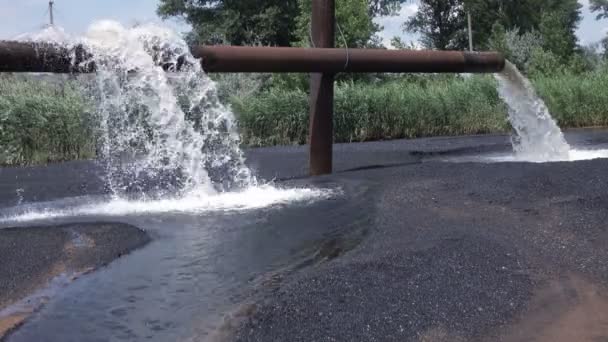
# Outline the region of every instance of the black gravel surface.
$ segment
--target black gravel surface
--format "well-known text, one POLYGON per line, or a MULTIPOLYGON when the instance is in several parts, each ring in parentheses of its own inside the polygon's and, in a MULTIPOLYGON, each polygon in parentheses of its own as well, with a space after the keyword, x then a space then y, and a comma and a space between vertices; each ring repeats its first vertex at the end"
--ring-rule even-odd
MULTIPOLYGON (((225 340, 248 341, 552 341, 598 341, 608 339, 608 249, 608 160, 532 164, 528 163, 450 163, 438 161, 437 157, 509 151, 509 139, 505 136, 481 136, 337 145, 335 149, 335 174, 312 179, 306 177, 306 149, 302 147, 280 147, 247 151, 249 163, 262 178, 279 180, 279 184, 306 185, 330 184, 344 188, 345 196, 356 201, 348 221, 341 210, 338 218, 326 210, 314 211, 320 204, 312 206, 307 216, 299 209, 297 227, 305 227, 308 221, 312 228, 339 232, 313 251, 308 261, 288 271, 276 270, 264 282, 253 278, 246 308, 226 320, 220 336, 225 340)), ((47 168, 4 169, 0 175, 0 206, 14 206, 16 189, 25 189, 22 196, 31 201, 104 192, 102 183, 87 176, 100 172, 92 163, 82 162, 47 168), (72 179, 69 186, 58 187, 56 182, 72 179)), ((608 131, 573 131, 566 136, 577 147, 608 143, 608 131)), ((261 224, 274 225, 279 223, 269 221, 261 224)))
POLYGON ((73 275, 103 266, 135 249, 143 246, 150 240, 146 233, 135 227, 120 223, 81 223, 57 226, 6 228, 0 230, 0 308, 16 302, 36 290, 42 287, 54 277, 64 274, 73 275))
MULTIPOLYGON (((608 275, 608 252, 605 247, 608 242, 608 177, 605 172, 608 159, 571 163, 533 164, 452 164, 436 162, 400 167, 353 172, 340 177, 378 182, 369 195, 369 211, 372 218, 369 235, 357 248, 339 257, 305 271, 268 292, 259 302, 255 313, 239 328, 236 339, 240 341, 329 341, 494 340, 503 335, 502 330, 517 329, 518 321, 527 319, 535 297, 554 281, 566 284, 573 278, 583 278, 603 295, 608 275)), ((575 306, 586 290, 563 285, 570 304, 575 306)), ((566 315, 573 307, 566 305, 553 309, 556 316, 566 315)), ((603 333, 592 338, 606 338, 608 331, 604 326, 603 333)), ((558 323, 548 320, 547 327, 558 323)))

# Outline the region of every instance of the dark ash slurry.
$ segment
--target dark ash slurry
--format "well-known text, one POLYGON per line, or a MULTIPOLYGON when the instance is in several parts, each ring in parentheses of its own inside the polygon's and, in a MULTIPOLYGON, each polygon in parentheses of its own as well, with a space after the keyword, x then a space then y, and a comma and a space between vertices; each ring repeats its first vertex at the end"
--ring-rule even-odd
POLYGON ((0 338, 6 333, 21 324, 34 312, 40 309, 52 295, 81 275, 104 266, 116 259, 126 255, 134 250, 142 247, 151 240, 146 233, 135 227, 119 223, 99 223, 68 224, 32 227, 0 228, 0 258, 3 262, 0 266, 0 338))
MULTIPOLYGON (((264 178, 284 179, 278 185, 341 189, 341 195, 312 203, 306 202, 254 210, 198 213, 164 213, 122 216, 118 219, 146 230, 154 239, 149 245, 75 281, 52 298, 45 307, 9 337, 9 341, 153 340, 201 341, 216 339, 251 341, 287 340, 489 340, 551 340, 555 336, 574 336, 553 328, 561 324, 583 340, 601 339, 608 270, 605 219, 608 160, 537 164, 527 163, 445 163, 431 160, 453 154, 508 151, 509 139, 504 135, 336 145, 336 175, 311 179, 305 176, 306 148, 293 147, 248 150, 249 166, 264 178), (588 328, 579 318, 598 311, 588 328), (542 306, 548 300, 556 305, 542 306)), ((82 196, 83 187, 91 194, 102 193, 93 179, 70 177, 70 173, 94 172, 94 164, 78 169, 68 163, 43 169, 4 169, 0 177, 1 202, 10 207, 17 201, 15 189, 23 188, 23 206, 39 198, 82 196)), ((588 146, 608 142, 606 131, 579 131, 565 134, 573 146, 588 146)), ((108 220, 100 217, 54 219, 46 224, 74 220, 89 221, 108 220)))

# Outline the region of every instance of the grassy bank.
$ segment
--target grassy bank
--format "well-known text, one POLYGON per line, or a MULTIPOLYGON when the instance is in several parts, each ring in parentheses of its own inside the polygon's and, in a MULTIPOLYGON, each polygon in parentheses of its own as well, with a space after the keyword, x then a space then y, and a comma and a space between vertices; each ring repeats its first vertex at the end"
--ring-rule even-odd
POLYGON ((93 157, 95 144, 86 113, 87 109, 85 101, 76 84, 70 81, 58 82, 48 82, 40 78, 28 78, 3 74, 0 78, 0 165, 19 165, 36 164, 93 157))

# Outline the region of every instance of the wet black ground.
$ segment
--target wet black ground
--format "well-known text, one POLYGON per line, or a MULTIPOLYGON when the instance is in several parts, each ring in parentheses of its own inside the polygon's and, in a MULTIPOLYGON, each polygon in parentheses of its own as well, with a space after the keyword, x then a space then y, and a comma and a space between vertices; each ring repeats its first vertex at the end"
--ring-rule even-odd
POLYGON ((143 246, 149 242, 149 237, 141 230, 132 226, 116 223, 93 223, 89 224, 71 224, 48 227, 7 228, 2 230, 0 241, 0 295, 0 307, 5 307, 16 299, 26 297, 41 283, 46 283, 59 274, 72 270, 74 274, 103 266, 135 249, 143 246))
MULTIPOLYGON (((341 188, 344 194, 331 200, 249 212, 195 217, 172 215, 124 219, 148 232, 155 240, 147 247, 75 282, 8 339, 12 341, 33 341, 44 336, 46 341, 175 340, 191 341, 220 339, 244 341, 408 341, 502 340, 515 341, 594 341, 608 338, 608 251, 605 247, 608 242, 608 160, 538 164, 520 163, 487 164, 434 162, 440 156, 509 150, 507 136, 485 136, 337 145, 335 151, 336 175, 307 179, 305 147, 256 149, 247 153, 251 164, 263 178, 278 178, 280 184, 341 188)), ((98 172, 91 163, 79 162, 41 168, 1 170, 0 178, 0 206, 16 205, 18 188, 25 202, 104 192, 102 184, 90 175, 98 172)), ((608 143, 608 131, 577 131, 567 135, 569 142, 582 147, 608 143)))

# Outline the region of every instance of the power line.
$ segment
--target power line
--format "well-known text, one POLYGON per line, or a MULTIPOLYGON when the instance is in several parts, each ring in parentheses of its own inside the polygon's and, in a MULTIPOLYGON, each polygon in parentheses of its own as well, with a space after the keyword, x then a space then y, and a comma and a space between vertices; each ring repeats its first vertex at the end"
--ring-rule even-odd
POLYGON ((55 20, 58 20, 61 24, 61 22, 65 22, 66 14, 63 10, 59 10, 61 9, 57 7, 54 7, 54 16, 55 20))

